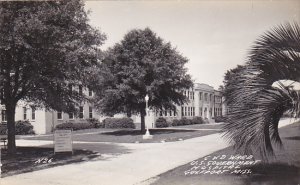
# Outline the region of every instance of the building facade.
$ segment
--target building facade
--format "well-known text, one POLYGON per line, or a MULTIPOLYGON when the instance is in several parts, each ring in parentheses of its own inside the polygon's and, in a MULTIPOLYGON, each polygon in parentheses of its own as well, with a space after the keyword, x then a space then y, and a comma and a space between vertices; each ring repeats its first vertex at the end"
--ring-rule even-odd
POLYGON ((170 121, 174 119, 180 119, 184 117, 189 118, 197 117, 201 117, 207 120, 211 123, 214 122, 214 118, 222 115, 223 110, 222 96, 221 92, 217 91, 213 87, 206 84, 200 83, 195 83, 193 88, 188 90, 183 91, 183 94, 188 98, 188 102, 180 106, 176 106, 176 111, 156 111, 155 117, 163 117, 170 121))
MULTIPOLYGON (((174 119, 180 119, 184 117, 188 118, 192 118, 198 116, 209 121, 210 123, 214 123, 214 117, 222 115, 223 108, 222 101, 222 97, 220 92, 215 90, 210 86, 206 84, 195 83, 193 88, 182 92, 188 98, 188 102, 180 106, 176 106, 176 110, 160 111, 152 111, 146 116, 146 120, 149 124, 147 125, 149 128, 154 127, 155 120, 159 117, 163 117, 170 121, 174 119)), ((51 111, 43 109, 38 109, 26 102, 21 101, 16 108, 15 120, 28 120, 33 126, 36 134, 40 134, 51 133, 56 126, 57 125, 66 122, 86 122, 87 119, 95 118, 101 121, 107 117, 105 117, 100 115, 93 106, 92 104, 88 103, 84 103, 78 107, 79 111, 77 115, 74 115, 74 113, 68 113, 56 111, 51 111)), ((93 97, 94 93, 90 91, 79 86, 77 89, 79 93, 83 93, 89 97, 93 97)), ((1 123, 5 123, 7 121, 5 107, 2 105, 0 113, 1 123)), ((140 122, 140 116, 131 116, 135 123, 140 122)), ((115 117, 126 117, 122 113, 114 116, 115 117)))

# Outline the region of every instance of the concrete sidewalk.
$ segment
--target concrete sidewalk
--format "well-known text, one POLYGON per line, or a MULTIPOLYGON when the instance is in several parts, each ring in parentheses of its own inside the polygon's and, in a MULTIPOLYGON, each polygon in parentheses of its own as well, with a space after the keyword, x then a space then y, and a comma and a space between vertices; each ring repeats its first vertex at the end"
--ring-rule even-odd
MULTIPOLYGON (((197 159, 228 146, 222 138, 220 134, 213 134, 205 136, 176 142, 132 144, 119 144, 132 150, 131 153, 121 155, 115 158, 111 158, 107 160, 95 161, 66 165, 28 173, 7 177, 1 179, 1 184, 8 185, 62 185, 131 185, 138 184, 150 178, 158 175, 174 168, 187 163, 193 160, 197 159)), ((279 126, 285 126, 292 122, 288 120, 282 120, 279 126)))

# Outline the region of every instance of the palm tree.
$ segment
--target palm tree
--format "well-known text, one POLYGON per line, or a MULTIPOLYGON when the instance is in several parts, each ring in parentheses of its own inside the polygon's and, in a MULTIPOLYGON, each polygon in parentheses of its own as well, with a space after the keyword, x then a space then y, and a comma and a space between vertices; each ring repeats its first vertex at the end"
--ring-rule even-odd
POLYGON ((291 88, 284 83, 285 80, 291 80, 296 82, 300 82, 300 28, 298 24, 287 24, 279 26, 267 32, 256 41, 251 51, 247 61, 243 69, 235 75, 234 82, 229 83, 227 86, 229 94, 227 95, 226 100, 230 110, 227 121, 228 123, 223 129, 224 135, 236 149, 246 154, 248 153, 259 152, 266 161, 270 156, 274 155, 272 143, 282 147, 282 143, 278 131, 278 123, 284 112, 289 111, 298 117, 300 112, 300 92, 291 88), (273 84, 279 84, 276 86, 273 84))

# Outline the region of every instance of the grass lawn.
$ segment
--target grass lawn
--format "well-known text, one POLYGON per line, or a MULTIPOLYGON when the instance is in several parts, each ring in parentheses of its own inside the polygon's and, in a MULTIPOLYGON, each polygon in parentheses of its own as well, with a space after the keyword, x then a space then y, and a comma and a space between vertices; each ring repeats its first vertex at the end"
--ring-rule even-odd
MULTIPOLYGON (((186 129, 189 127, 185 127, 184 129, 175 128, 177 129, 171 128, 155 129, 150 129, 150 134, 153 135, 153 139, 143 140, 142 136, 145 135, 140 130, 132 129, 128 129, 109 131, 104 132, 103 130, 98 132, 86 133, 85 135, 82 131, 79 135, 77 132, 74 132, 73 137, 73 141, 99 142, 103 142, 124 143, 134 143, 139 142, 139 143, 162 142, 169 142, 203 136, 219 132, 219 129, 214 130, 200 130, 186 129)), ((25 138, 23 139, 34 140, 53 140, 53 136, 40 136, 25 138)), ((203 128, 206 126, 202 126, 203 128)))
MULTIPOLYGON (((124 153, 131 152, 128 149, 119 145, 111 143, 100 143, 103 142, 125 143, 146 142, 163 142, 177 141, 180 139, 187 139, 202 136, 219 132, 219 130, 188 130, 186 125, 185 129, 174 129, 170 128, 160 129, 150 129, 151 134, 154 136, 153 139, 147 140, 143 140, 142 137, 143 133, 139 130, 125 129, 121 130, 111 129, 96 129, 82 130, 73 132, 73 141, 75 141, 73 145, 74 151, 74 155, 54 155, 53 149, 53 145, 45 145, 38 147, 17 147, 17 152, 16 156, 9 156, 6 150, 2 149, 1 163, 3 164, 2 169, 2 175, 3 177, 47 168, 62 165, 78 162, 82 162, 90 160, 103 160, 103 154, 114 155, 119 155, 124 153), (80 141, 90 142, 92 143, 76 143, 76 141, 80 141)), ((43 135, 45 136, 23 137, 21 139, 32 140, 53 140, 53 135, 43 135)), ((200 125, 197 127, 206 128, 213 128, 213 126, 200 125)))
POLYGON ((103 160, 107 159, 102 154, 118 155, 129 152, 127 148, 112 144, 92 143, 75 143, 73 145, 74 151, 73 155, 70 153, 61 153, 54 155, 53 145, 46 145, 39 147, 17 147, 17 155, 13 156, 8 155, 6 149, 1 149, 2 174, 1 176, 4 177, 22 173, 34 171, 52 167, 74 163, 89 161, 94 160, 103 160))
MULTIPOLYGON (((241 167, 242 170, 251 170, 250 174, 230 173, 234 171, 232 170, 227 171, 222 174, 200 174, 203 172, 196 174, 184 174, 187 172, 198 162, 205 161, 205 157, 201 158, 162 174, 157 177, 152 179, 154 181, 152 185, 202 185, 261 185, 259 184, 268 185, 299 185, 300 183, 300 122, 281 128, 280 129, 280 134, 285 149, 281 150, 277 148, 275 150, 275 158, 270 160, 270 163, 258 163, 254 165, 249 165, 241 167)), ((213 156, 217 157, 223 155, 228 157, 232 155, 237 155, 231 147, 229 147, 209 155, 206 159, 212 159, 213 156)), ((255 153, 253 158, 256 160, 261 160, 255 153)), ((224 162, 220 159, 217 159, 216 162, 224 162)))

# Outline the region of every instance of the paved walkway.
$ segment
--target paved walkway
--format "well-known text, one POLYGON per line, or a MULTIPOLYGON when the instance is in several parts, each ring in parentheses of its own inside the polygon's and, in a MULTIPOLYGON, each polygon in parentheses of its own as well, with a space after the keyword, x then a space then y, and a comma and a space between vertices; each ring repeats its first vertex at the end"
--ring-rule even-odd
MULTIPOLYGON (((220 133, 176 142, 132 144, 118 144, 132 150, 131 153, 121 155, 115 158, 111 158, 107 160, 95 161, 66 165, 28 173, 7 177, 1 179, 1 185, 52 185, 129 185, 140 184, 141 182, 174 168, 224 148, 228 146, 221 137, 220 133)), ((279 126, 284 126, 290 124, 291 120, 282 120, 279 126)))

